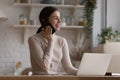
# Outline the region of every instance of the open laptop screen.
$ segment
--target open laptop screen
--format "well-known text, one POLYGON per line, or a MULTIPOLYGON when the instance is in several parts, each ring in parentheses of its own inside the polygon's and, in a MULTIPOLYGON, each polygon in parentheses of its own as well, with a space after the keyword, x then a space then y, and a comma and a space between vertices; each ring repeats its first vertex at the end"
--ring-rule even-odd
POLYGON ((112 55, 111 54, 97 53, 84 53, 84 55, 83 56, 80 64, 79 67, 77 74, 78 75, 105 75, 109 65, 110 61, 112 57, 112 55))

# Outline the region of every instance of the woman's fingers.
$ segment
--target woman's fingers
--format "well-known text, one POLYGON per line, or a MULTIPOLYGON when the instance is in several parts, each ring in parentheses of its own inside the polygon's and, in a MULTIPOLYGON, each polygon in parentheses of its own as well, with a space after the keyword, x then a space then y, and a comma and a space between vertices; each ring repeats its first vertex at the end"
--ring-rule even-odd
POLYGON ((45 35, 48 40, 52 40, 52 28, 49 26, 48 25, 45 29, 45 35))
POLYGON ((46 33, 51 34, 52 34, 52 28, 49 26, 47 26, 46 29, 46 33))
POLYGON ((49 25, 49 33, 52 34, 52 29, 49 25))

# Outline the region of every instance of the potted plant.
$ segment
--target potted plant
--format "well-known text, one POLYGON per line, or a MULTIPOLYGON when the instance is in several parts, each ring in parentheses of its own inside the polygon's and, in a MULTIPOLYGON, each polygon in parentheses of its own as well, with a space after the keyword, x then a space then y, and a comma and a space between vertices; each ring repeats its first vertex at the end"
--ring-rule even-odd
POLYGON ((100 44, 106 44, 104 43, 108 42, 114 41, 114 35, 116 34, 113 34, 112 29, 112 27, 106 27, 101 29, 101 34, 99 34, 97 35, 99 43, 100 44))
POLYGON ((85 0, 85 1, 84 14, 83 12, 84 16, 83 18, 84 18, 85 25, 84 26, 84 30, 87 38, 91 37, 92 33, 93 20, 94 16, 94 11, 96 8, 96 3, 97 5, 96 0, 85 0))

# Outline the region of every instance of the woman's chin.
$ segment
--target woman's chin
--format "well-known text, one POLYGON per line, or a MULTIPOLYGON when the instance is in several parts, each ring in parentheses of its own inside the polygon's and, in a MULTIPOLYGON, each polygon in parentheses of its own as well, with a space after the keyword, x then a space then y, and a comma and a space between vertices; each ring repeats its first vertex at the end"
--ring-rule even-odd
POLYGON ((57 28, 56 31, 60 31, 60 28, 57 28))
POLYGON ((54 29, 57 31, 60 31, 60 27, 58 27, 54 29))

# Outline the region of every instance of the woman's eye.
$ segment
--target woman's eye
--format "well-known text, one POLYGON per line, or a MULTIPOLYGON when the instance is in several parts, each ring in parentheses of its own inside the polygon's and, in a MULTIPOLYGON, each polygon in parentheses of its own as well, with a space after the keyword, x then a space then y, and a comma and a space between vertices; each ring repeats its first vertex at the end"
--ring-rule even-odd
POLYGON ((55 16, 54 16, 50 19, 55 20, 61 20, 59 17, 55 16))
POLYGON ((59 18, 55 17, 52 19, 59 20, 57 19, 59 18))

